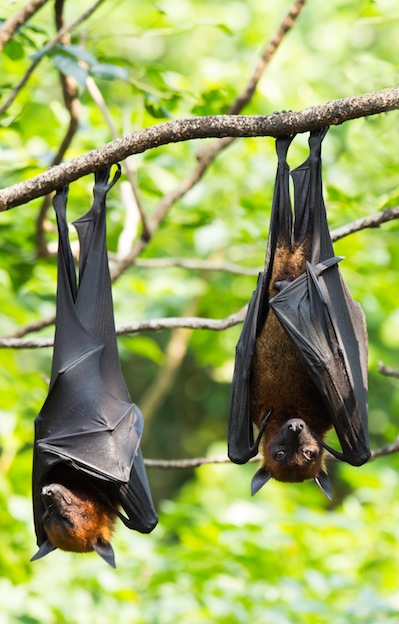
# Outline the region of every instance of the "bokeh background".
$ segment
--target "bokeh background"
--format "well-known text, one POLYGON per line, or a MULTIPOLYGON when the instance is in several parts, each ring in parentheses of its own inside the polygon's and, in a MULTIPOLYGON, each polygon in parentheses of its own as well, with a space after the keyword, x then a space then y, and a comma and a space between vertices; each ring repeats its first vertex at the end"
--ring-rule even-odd
MULTIPOLYGON (((256 621, 277 624, 371 623, 399 621, 399 458, 395 453, 360 468, 331 464, 334 495, 331 505, 313 483, 294 485, 271 482, 252 500, 248 489, 256 466, 209 465, 193 470, 147 469, 161 522, 151 535, 143 536, 118 525, 113 541, 118 566, 115 572, 95 555, 73 555, 57 551, 34 564, 28 563, 36 548, 31 509, 31 477, 33 422, 46 397, 52 348, 15 350, 0 349, 0 623, 47 623, 244 624, 256 621)), ((225 112, 246 83, 266 42, 272 37, 289 8, 289 2, 182 0, 147 2, 107 0, 72 33, 71 47, 51 49, 0 119, 0 188, 25 180, 50 167, 70 121, 60 87, 59 70, 78 79, 79 124, 65 158, 72 159, 113 139, 104 111, 93 98, 93 82, 102 96, 117 133, 121 135, 164 121, 225 112)), ((221 319, 240 310, 249 301, 257 276, 219 270, 215 263, 232 263, 255 273, 263 267, 276 163, 272 138, 238 139, 213 162, 203 179, 171 208, 135 266, 129 267, 113 285, 116 325, 169 316, 195 316, 221 319), (214 270, 151 266, 144 261, 162 258, 210 261, 214 270)), ((239 325, 222 332, 177 329, 120 336, 119 348, 126 381, 147 422, 142 446, 145 458, 176 459, 225 454, 230 388, 239 325)), ((399 82, 398 47, 399 10, 394 0, 365 0, 360 2, 309 0, 274 56, 244 114, 268 114, 280 110, 299 110, 331 100, 394 85, 399 82)), ((380 448, 398 435, 399 381, 379 374, 378 362, 399 368, 398 247, 399 224, 394 221, 347 236, 335 244, 335 254, 347 257, 340 267, 353 295, 365 310, 370 342, 369 373, 370 434, 373 448, 380 448)), ((332 229, 399 204, 398 111, 333 126, 323 143, 323 174, 328 218, 332 229)), ((41 199, 0 214, 0 332, 3 337, 55 313, 56 235, 53 211, 47 213, 39 233, 46 246, 38 246, 37 220, 41 199)), ((212 141, 194 141, 156 148, 129 159, 146 215, 154 214, 161 200, 194 170, 198 150, 212 141)), ((0 107, 54 31, 54 2, 48 2, 9 42, 0 57, 0 107)), ((108 242, 112 269, 126 251, 127 207, 133 205, 125 179, 111 192, 108 207, 108 242)), ((69 199, 70 221, 87 211, 91 201, 92 175, 71 184, 69 199)), ((298 136, 290 151, 290 165, 298 165, 307 157, 307 136, 298 136)), ((91 6, 87 0, 65 2, 64 17, 69 24, 91 6)), ((23 3, 0 0, 0 19, 11 16, 23 3)), ((52 337, 53 326, 28 336, 52 337)))

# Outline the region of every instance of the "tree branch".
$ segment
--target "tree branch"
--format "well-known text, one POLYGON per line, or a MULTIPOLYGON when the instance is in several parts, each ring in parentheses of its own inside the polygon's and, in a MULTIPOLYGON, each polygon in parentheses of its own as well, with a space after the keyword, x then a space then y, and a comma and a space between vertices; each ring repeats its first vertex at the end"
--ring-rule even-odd
MULTIPOLYGON (((238 95, 227 111, 228 115, 238 115, 250 102, 261 78, 271 61, 287 33, 291 30, 294 25, 295 21, 300 14, 307 0, 295 0, 278 28, 264 48, 257 62, 252 74, 244 88, 238 95)), ((235 139, 234 137, 227 137, 212 144, 200 150, 197 155, 198 161, 204 172, 207 168, 220 152, 227 148, 235 139)))
MULTIPOLYGON (((136 181, 135 174, 131 165, 126 161, 123 166, 122 169, 126 176, 131 188, 140 217, 142 226, 142 236, 144 240, 148 240, 150 236, 148 228, 146 216, 139 191, 136 181)), ((92 77, 89 76, 86 80, 86 86, 94 102, 102 113, 105 120, 111 133, 111 136, 115 139, 119 138, 116 127, 109 112, 104 99, 100 90, 92 77)))
POLYGON ((378 364, 378 371, 383 375, 390 377, 397 378, 399 379, 399 370, 387 366, 380 362, 378 364))
MULTIPOLYGON (((175 469, 192 469, 203 465, 216 464, 222 464, 231 463, 231 460, 225 455, 217 455, 219 456, 200 457, 176 460, 154 459, 145 459, 144 461, 146 468, 175 469)), ((372 450, 370 458, 368 461, 373 461, 381 457, 393 454, 399 451, 399 436, 391 443, 373 451, 372 450)), ((250 459, 248 463, 260 461, 262 458, 260 454, 250 459)), ((328 454, 327 461, 340 461, 333 456, 328 454)))
POLYGON ((399 218, 399 207, 392 207, 394 208, 389 208, 370 216, 363 217, 339 228, 331 231, 331 237, 333 242, 341 239, 351 234, 366 228, 377 228, 382 224, 399 218))
MULTIPOLYGON (((144 331, 157 331, 165 329, 187 328, 188 329, 204 329, 216 331, 221 331, 234 326, 242 322, 245 317, 247 305, 239 311, 223 319, 214 319, 198 317, 174 317, 144 320, 135 322, 131 324, 119 327, 116 331, 117 335, 136 333, 144 331)), ((53 338, 35 339, 24 339, 9 337, 0 339, 0 348, 27 349, 43 348, 53 346, 53 338)))
MULTIPOLYGON (((65 135, 57 152, 54 156, 51 165, 52 167, 61 163, 76 133, 78 128, 80 109, 80 102, 78 96, 78 86, 76 80, 71 76, 67 76, 59 71, 64 103, 70 117, 68 127, 65 135)), ((46 257, 49 255, 44 232, 44 225, 48 210, 51 204, 51 195, 47 194, 43 199, 36 222, 36 239, 38 254, 39 257, 46 257)), ((65 0, 55 0, 55 20, 57 31, 61 31, 65 25, 63 13, 64 5, 65 0)), ((60 38, 60 43, 67 46, 71 41, 69 31, 60 38)))
MULTIPOLYGON (((78 18, 70 24, 63 27, 56 35, 53 39, 48 42, 36 56, 34 60, 16 87, 12 91, 10 95, 0 108, 0 115, 4 113, 14 101, 18 94, 28 81, 30 77, 43 58, 57 42, 61 41, 65 34, 72 31, 74 29, 84 21, 89 18, 92 14, 104 0, 97 0, 94 4, 78 18)), ((54 189, 48 189, 46 192, 36 196, 37 197, 44 195, 54 189)))
MULTIPOLYGON (((256 268, 244 267, 231 263, 225 263, 202 260, 195 260, 176 258, 152 258, 150 259, 135 259, 135 265, 143 267, 158 267, 179 266, 193 270, 205 270, 222 271, 251 276, 257 276, 261 268, 256 268)), ((386 222, 399 218, 399 207, 394 207, 375 214, 357 220, 351 223, 331 231, 331 239, 335 241, 365 228, 376 228, 386 222)), ((32 340, 26 343, 14 341, 30 333, 40 330, 55 323, 55 316, 49 318, 36 321, 21 327, 12 334, 0 340, 0 348, 36 348, 41 347, 52 346, 48 343, 35 345, 32 340)), ((135 331, 142 331, 136 326, 135 331)), ((154 329, 163 329, 161 327, 154 329)))
POLYGON ((57 166, 29 180, 9 187, 0 192, 0 212, 9 209, 46 194, 85 175, 122 160, 131 155, 164 145, 194 139, 231 136, 240 137, 271 136, 275 137, 304 132, 332 125, 338 125, 346 121, 399 108, 399 86, 364 94, 331 101, 323 105, 312 107, 299 112, 291 112, 266 116, 207 116, 161 123, 113 141, 72 160, 57 166))
POLYGON ((0 29, 0 53, 4 47, 12 38, 19 29, 48 1, 46 0, 31 0, 24 6, 21 9, 7 20, 3 24, 0 29))
POLYGON ((257 276, 261 272, 259 268, 244 267, 237 264, 226 262, 220 262, 197 259, 169 258, 160 257, 162 258, 148 258, 144 259, 140 258, 136 259, 135 266, 149 268, 157 268, 180 267, 192 270, 218 271, 240 275, 253 276, 257 276))

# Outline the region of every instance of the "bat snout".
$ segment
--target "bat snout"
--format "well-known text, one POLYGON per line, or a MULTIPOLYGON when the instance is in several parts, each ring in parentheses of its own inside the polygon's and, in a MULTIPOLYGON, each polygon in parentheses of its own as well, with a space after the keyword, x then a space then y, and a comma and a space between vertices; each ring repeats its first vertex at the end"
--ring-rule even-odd
POLYGON ((304 421, 300 419, 291 419, 287 421, 283 435, 284 439, 284 444, 293 451, 295 451, 301 443, 301 439, 304 431, 306 429, 306 425, 304 421))
POLYGON ((73 502, 69 495, 67 489, 63 486, 59 484, 51 484, 43 487, 41 492, 44 504, 47 506, 53 502, 63 502, 69 505, 73 502))
POLYGON ((304 429, 305 425, 304 421, 301 419, 290 419, 287 423, 287 432, 292 433, 298 434, 304 429))

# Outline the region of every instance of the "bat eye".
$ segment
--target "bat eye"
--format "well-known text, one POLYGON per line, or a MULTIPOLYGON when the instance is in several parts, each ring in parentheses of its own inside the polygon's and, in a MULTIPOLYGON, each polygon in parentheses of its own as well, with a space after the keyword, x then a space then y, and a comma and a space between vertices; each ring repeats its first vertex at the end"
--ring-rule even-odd
POLYGON ((303 451, 303 455, 307 461, 313 461, 314 460, 316 456, 316 452, 312 450, 308 449, 307 449, 303 451))
POLYGON ((285 457, 286 455, 286 451, 281 449, 277 451, 276 451, 274 455, 274 459, 278 461, 282 461, 285 457))

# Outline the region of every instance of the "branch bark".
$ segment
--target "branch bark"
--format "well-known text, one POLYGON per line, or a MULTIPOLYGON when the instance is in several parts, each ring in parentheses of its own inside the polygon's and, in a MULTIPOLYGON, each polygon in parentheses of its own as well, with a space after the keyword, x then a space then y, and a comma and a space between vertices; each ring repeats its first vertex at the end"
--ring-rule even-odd
MULTIPOLYGON (((225 455, 217 455, 219 456, 200 457, 176 460, 156 459, 145 459, 144 461, 146 468, 175 469, 190 469, 211 464, 224 464, 231 463, 231 460, 225 455)), ((371 452, 371 456, 368 462, 373 461, 381 457, 393 454, 399 451, 399 438, 396 438, 393 442, 371 452)), ((261 460, 261 455, 259 454, 249 460, 249 462, 256 462, 261 460)), ((340 461, 333 456, 327 453, 327 461, 340 461)))
POLYGON ((161 123, 113 141, 72 160, 57 166, 29 180, 12 186, 0 192, 0 212, 25 203, 50 192, 83 176, 122 160, 131 155, 164 145, 194 139, 206 138, 271 136, 275 137, 304 132, 332 125, 339 125, 347 121, 399 108, 399 86, 331 101, 324 104, 299 111, 266 116, 207 116, 161 123))
POLYGON ((399 379, 399 370, 387 366, 379 362, 378 365, 378 370, 382 375, 399 379))
MULTIPOLYGON (((14 101, 18 94, 28 81, 30 77, 42 59, 51 49, 57 42, 61 41, 65 34, 73 30, 84 21, 88 19, 92 14, 104 0, 96 0, 96 2, 78 18, 70 24, 65 26, 58 32, 54 38, 47 43, 36 57, 16 87, 12 91, 10 95, 0 108, 0 115, 4 113, 14 101)), ((42 193, 36 197, 49 193, 53 189, 49 189, 46 193, 42 193)))
POLYGON ((48 1, 46 0, 31 0, 24 6, 21 9, 7 20, 4 23, 0 29, 0 53, 4 47, 12 38, 19 29, 48 1))
MULTIPOLYGON (((204 329, 216 331, 222 331, 243 322, 246 313, 247 305, 239 311, 223 319, 215 319, 196 317, 174 317, 144 320, 135 322, 131 324, 119 327, 116 331, 117 335, 136 333, 144 331, 157 331, 165 329, 175 329, 179 328, 196 329, 204 329)), ((53 345, 53 338, 33 339, 24 339, 9 337, 0 339, 0 348, 26 349, 30 349, 50 347, 53 345)))

